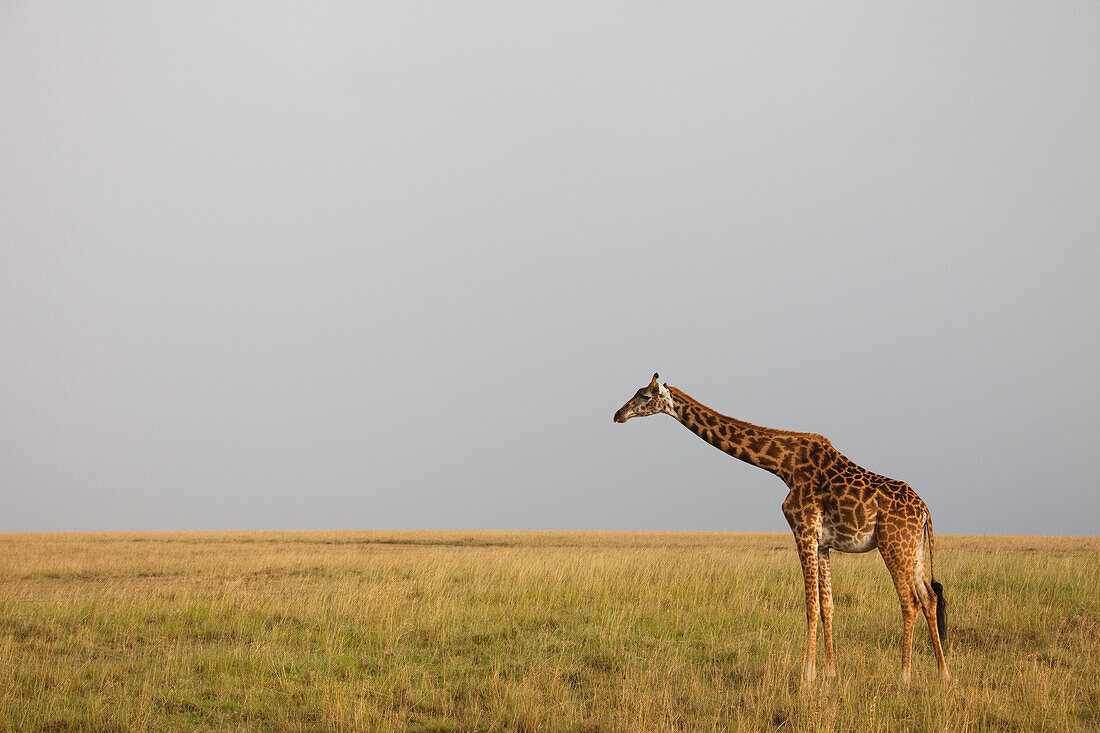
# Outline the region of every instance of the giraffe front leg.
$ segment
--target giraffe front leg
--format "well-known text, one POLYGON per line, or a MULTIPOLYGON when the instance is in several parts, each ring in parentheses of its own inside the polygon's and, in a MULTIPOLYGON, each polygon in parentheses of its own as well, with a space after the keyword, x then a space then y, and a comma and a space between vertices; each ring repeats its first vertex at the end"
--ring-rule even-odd
POLYGON ((812 683, 816 676, 815 660, 816 654, 817 619, 819 611, 819 596, 818 555, 816 542, 799 543, 799 553, 804 576, 807 624, 807 647, 803 678, 805 684, 812 683))
POLYGON ((818 582, 820 609, 825 647, 825 677, 831 679, 836 677, 832 631, 833 603, 831 584, 831 574, 829 552, 828 548, 818 548, 818 582))

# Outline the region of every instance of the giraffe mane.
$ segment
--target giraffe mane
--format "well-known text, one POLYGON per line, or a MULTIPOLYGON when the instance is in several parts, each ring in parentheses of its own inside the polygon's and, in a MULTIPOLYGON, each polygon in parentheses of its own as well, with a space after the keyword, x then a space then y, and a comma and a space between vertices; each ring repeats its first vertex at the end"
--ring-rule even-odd
POLYGON ((829 442, 825 437, 813 432, 793 431, 767 427, 755 424, 723 414, 700 402, 676 387, 666 383, 664 386, 680 400, 713 413, 719 417, 741 426, 775 435, 797 437, 814 438, 829 442))

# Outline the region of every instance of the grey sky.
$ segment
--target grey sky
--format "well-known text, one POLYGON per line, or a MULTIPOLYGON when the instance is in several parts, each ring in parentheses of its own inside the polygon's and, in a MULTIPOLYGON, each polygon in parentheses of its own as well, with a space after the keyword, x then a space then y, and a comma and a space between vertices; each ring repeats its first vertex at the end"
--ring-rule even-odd
POLYGON ((931 507, 938 531, 1095 534, 1100 523, 1098 432, 1100 181, 1100 4, 1087 2, 881 4, 685 3, 3 3, 0 16, 0 530, 376 528, 785 529, 779 480, 719 453, 664 416, 614 425, 611 413, 654 373, 719 411, 769 426, 821 432, 864 467, 910 482, 931 507))

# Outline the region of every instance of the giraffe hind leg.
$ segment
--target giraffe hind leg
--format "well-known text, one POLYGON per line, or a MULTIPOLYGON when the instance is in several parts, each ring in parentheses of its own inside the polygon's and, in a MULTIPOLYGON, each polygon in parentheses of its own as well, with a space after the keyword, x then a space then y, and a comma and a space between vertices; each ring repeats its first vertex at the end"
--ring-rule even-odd
POLYGON ((908 684, 911 677, 911 664, 912 638, 915 624, 921 608, 921 601, 914 581, 915 553, 903 550, 892 543, 880 543, 879 549, 894 583, 901 609, 903 622, 901 670, 901 682, 908 684))
POLYGON ((922 554, 918 553, 914 565, 913 586, 928 624, 932 648, 936 659, 938 672, 941 680, 947 681, 950 677, 943 650, 940 630, 943 613, 942 586, 938 583, 931 583, 927 577, 922 554))
POLYGON ((905 583, 905 587, 898 587, 899 599, 901 603, 903 622, 901 679, 903 683, 909 684, 911 676, 912 640, 916 621, 920 611, 916 597, 911 583, 905 583))

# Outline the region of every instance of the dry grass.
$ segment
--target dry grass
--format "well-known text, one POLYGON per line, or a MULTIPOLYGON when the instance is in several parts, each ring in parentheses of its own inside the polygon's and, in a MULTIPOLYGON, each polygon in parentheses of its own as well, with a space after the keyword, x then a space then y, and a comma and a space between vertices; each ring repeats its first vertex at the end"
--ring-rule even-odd
POLYGON ((937 568, 950 604, 948 658, 955 680, 945 688, 938 683, 925 629, 917 627, 912 686, 898 684, 900 616, 891 583, 877 554, 833 556, 839 679, 799 689, 804 622, 799 571, 790 536, 765 534, 368 532, 45 535, 0 535, 0 729, 24 731, 238 730, 242 731, 651 730, 1095 730, 1100 724, 1100 538, 937 537, 937 568))

